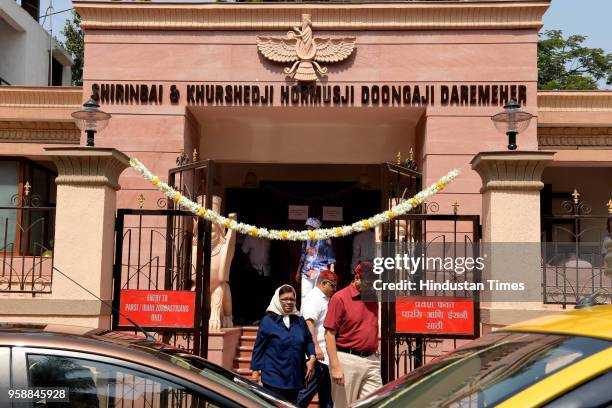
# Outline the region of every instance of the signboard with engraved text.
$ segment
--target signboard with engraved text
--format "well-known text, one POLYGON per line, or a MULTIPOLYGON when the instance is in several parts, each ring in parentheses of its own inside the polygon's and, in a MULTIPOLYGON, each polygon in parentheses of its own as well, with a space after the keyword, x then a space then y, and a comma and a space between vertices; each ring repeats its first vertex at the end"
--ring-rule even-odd
POLYGON ((298 205, 289 205, 288 210, 288 219, 291 220, 307 220, 308 216, 308 206, 298 205))
POLYGON ((327 221, 342 222, 343 220, 343 207, 333 206, 323 206, 323 221, 327 221))

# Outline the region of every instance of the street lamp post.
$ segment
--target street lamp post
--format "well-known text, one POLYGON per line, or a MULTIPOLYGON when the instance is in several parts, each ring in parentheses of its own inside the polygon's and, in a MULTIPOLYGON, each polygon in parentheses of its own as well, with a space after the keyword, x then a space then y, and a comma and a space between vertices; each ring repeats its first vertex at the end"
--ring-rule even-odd
POLYGON ((514 99, 504 106, 504 111, 496 114, 490 118, 497 129, 508 136, 508 150, 516 150, 517 146, 516 141, 516 135, 526 129, 529 125, 530 121, 533 117, 530 113, 520 110, 520 106, 514 99))
POLYGON ((74 112, 70 115, 75 119, 76 126, 82 131, 86 131, 87 135, 87 147, 94 147, 94 136, 96 132, 101 132, 107 125, 111 115, 99 109, 100 105, 95 101, 92 94, 92 97, 83 104, 83 109, 74 112))

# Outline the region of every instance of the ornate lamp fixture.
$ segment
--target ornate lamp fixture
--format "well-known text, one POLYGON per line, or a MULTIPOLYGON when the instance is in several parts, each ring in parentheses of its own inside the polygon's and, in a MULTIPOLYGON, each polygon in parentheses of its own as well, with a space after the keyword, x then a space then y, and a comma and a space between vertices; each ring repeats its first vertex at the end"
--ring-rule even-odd
POLYGON ((530 121, 533 117, 530 113, 520 110, 520 105, 515 100, 511 100, 508 104, 504 106, 504 111, 496 114, 490 118, 492 119, 497 130, 507 135, 509 142, 507 146, 509 150, 514 150, 517 148, 516 139, 516 135, 526 129, 529 125, 530 121))
POLYGON ((111 115, 99 109, 100 105, 95 101, 93 96, 83 104, 83 109, 74 112, 70 115, 75 119, 76 126, 82 131, 86 131, 87 135, 87 146, 94 147, 94 136, 96 132, 101 132, 108 124, 111 115))

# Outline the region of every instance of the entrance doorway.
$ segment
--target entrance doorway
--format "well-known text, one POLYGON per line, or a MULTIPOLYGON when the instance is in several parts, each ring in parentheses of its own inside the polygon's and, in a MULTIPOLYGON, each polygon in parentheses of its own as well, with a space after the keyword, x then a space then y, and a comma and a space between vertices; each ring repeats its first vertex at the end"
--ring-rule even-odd
MULTIPOLYGON (((381 199, 380 189, 367 187, 358 181, 291 181, 263 180, 251 187, 230 187, 225 189, 225 205, 227 213, 237 213, 240 220, 253 224, 264 225, 269 228, 301 230, 305 228, 305 217, 316 217, 323 221, 323 227, 333 227, 351 223, 380 211, 381 199), (300 208, 299 214, 290 216, 290 208, 300 208)), ((230 275, 230 286, 232 290, 234 319, 236 324, 251 324, 262 317, 276 287, 286 283, 291 284, 299 294, 300 286, 294 279, 299 263, 301 252, 301 242, 284 241, 272 241, 269 246, 270 276, 262 278, 256 271, 250 268, 248 257, 241 249, 244 237, 239 237, 230 275)), ((351 265, 353 236, 331 240, 336 260, 335 271, 339 276, 341 288, 352 280, 351 265)), ((278 165, 278 171, 282 173, 286 166, 278 165)))
MULTIPOLYGON (((426 127, 426 107, 352 108, 313 107, 191 106, 187 109, 186 151, 198 150, 199 156, 214 160, 213 194, 221 197, 223 214, 237 213, 237 220, 276 229, 304 229, 305 217, 289 217, 289 206, 306 206, 308 215, 320 218, 325 228, 352 223, 387 208, 390 203, 382 198, 388 187, 383 185, 381 163, 401 161, 420 155, 426 127), (341 211, 341 218, 324 216, 325 207, 335 207, 341 211)), ((234 325, 250 324, 263 316, 274 289, 284 283, 290 283, 299 291, 299 284, 294 280, 300 257, 301 242, 271 242, 269 247, 271 275, 269 282, 261 289, 249 268, 238 241, 232 263, 230 278, 234 325)), ((352 236, 332 241, 337 261, 335 270, 342 280, 340 288, 351 280, 352 236)))

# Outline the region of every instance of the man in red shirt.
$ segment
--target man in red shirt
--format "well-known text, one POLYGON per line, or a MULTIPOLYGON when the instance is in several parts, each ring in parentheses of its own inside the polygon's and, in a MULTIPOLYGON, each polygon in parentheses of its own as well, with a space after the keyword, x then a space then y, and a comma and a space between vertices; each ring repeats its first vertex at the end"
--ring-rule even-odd
POLYGON ((361 297, 364 290, 361 277, 372 269, 372 263, 363 262, 356 267, 354 280, 345 288, 337 292, 331 299, 328 306, 328 311, 324 322, 326 346, 330 362, 330 368, 332 380, 332 396, 335 407, 342 408, 367 395, 382 386, 380 371, 380 360, 376 353, 378 346, 378 302, 364 302, 361 297))

